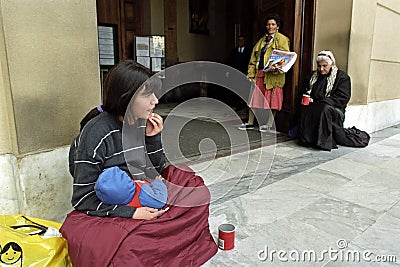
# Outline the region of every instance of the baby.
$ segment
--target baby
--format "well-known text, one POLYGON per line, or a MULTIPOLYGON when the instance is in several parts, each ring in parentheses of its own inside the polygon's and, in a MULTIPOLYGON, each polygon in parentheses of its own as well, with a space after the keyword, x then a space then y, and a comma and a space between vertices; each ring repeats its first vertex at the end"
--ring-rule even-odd
POLYGON ((111 167, 104 170, 99 176, 94 188, 97 196, 103 203, 111 205, 128 205, 136 208, 141 207, 148 207, 160 209, 166 204, 168 196, 167 188, 163 181, 164 179, 160 176, 158 176, 150 183, 146 181, 134 180, 124 171, 117 167, 111 167))

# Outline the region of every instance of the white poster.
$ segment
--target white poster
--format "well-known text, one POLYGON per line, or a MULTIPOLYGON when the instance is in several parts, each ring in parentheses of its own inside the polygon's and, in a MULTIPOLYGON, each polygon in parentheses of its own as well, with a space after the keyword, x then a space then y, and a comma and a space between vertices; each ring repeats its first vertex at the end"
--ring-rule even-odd
POLYGON ((150 69, 150 57, 137 57, 137 63, 141 64, 146 67, 150 69))
POLYGON ((161 71, 162 65, 162 61, 161 59, 163 58, 152 58, 152 71, 155 72, 161 71))
POLYGON ((148 56, 150 55, 149 50, 149 37, 136 37, 136 57, 148 56))
POLYGON ((150 56, 153 57, 163 57, 164 55, 164 37, 162 36, 152 36, 150 39, 150 56))

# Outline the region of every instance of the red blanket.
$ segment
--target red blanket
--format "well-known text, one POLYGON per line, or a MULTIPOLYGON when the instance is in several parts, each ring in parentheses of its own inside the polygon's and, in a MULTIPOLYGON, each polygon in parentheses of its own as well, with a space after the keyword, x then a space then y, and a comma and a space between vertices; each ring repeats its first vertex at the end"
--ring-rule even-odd
POLYGON ((217 252, 217 247, 210 233, 208 223, 210 194, 201 177, 195 175, 193 171, 188 168, 180 169, 171 165, 164 170, 162 174, 164 178, 172 183, 167 185, 169 194, 168 201, 171 208, 158 219, 150 221, 119 218, 106 218, 91 216, 75 211, 71 212, 67 217, 60 230, 64 237, 68 240, 69 252, 70 257, 75 267, 85 266, 198 266, 204 263, 217 252))

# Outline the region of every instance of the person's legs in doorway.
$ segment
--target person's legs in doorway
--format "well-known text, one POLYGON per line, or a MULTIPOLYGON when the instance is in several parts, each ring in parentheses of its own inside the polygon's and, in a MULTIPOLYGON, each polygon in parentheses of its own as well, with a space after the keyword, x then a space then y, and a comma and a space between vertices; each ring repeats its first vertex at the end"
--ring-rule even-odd
POLYGON ((246 123, 244 123, 237 128, 240 130, 249 130, 254 129, 254 121, 255 117, 253 112, 251 108, 249 108, 249 115, 248 122, 246 123))
POLYGON ((267 123, 259 126, 259 131, 262 132, 276 133, 274 125, 274 120, 276 112, 276 110, 268 110, 270 109, 266 110, 268 118, 267 123))

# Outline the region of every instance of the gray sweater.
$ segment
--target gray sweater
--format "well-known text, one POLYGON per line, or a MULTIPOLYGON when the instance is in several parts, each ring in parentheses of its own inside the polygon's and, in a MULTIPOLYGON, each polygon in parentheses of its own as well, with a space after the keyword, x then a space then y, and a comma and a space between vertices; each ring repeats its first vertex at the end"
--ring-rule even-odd
POLYGON ((123 124, 112 115, 106 112, 103 112, 88 122, 82 130, 80 134, 76 137, 71 145, 69 155, 69 170, 74 179, 72 200, 71 202, 75 210, 84 212, 89 215, 105 217, 120 217, 131 218, 136 209, 129 206, 109 205, 105 204, 99 200, 94 190, 94 186, 101 172, 105 169, 113 166, 117 166, 128 173, 132 174, 133 179, 142 180, 146 179, 151 180, 162 170, 165 164, 165 159, 161 142, 161 134, 149 137, 145 136, 145 130, 146 120, 140 120, 133 125, 125 125, 123 131, 123 124), (122 133, 124 130, 124 137, 122 133))

